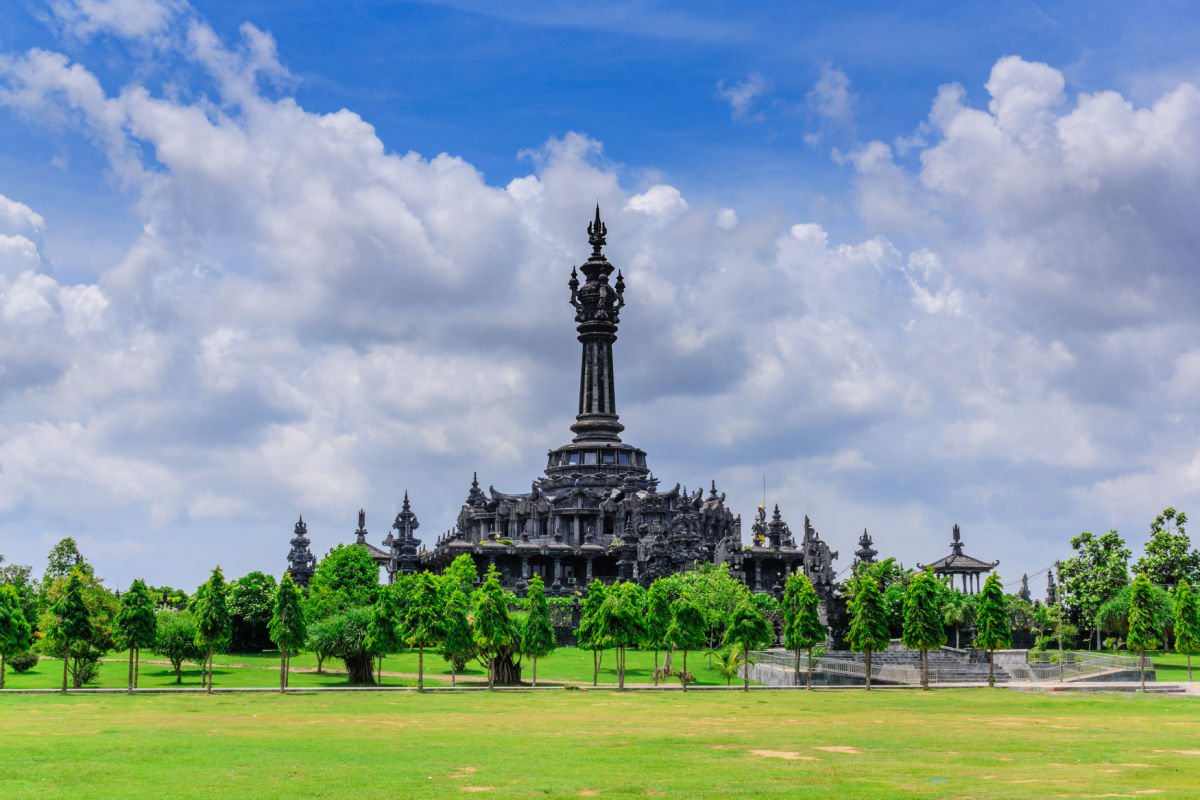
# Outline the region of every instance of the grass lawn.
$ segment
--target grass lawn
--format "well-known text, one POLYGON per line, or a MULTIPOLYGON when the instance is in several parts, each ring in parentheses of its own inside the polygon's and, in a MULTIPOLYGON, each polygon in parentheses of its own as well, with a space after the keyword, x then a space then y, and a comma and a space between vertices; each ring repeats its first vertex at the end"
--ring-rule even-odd
MULTIPOLYGON (((277 687, 279 679, 279 657, 277 652, 258 654, 219 654, 214 657, 214 685, 237 687, 277 687)), ((592 653, 574 648, 563 648, 538 662, 538 682, 569 683, 592 685, 592 653)), ((289 686, 347 686, 343 663, 337 659, 327 659, 323 666, 329 675, 297 670, 315 670, 318 661, 312 653, 301 653, 290 660, 293 669, 289 686)), ((35 668, 20 675, 9 669, 6 673, 6 688, 56 688, 62 685, 62 661, 43 656, 35 668)), ((384 658, 384 685, 415 686, 419 655, 407 652, 384 658)), ((127 654, 112 652, 102 664, 99 678, 86 686, 94 688, 118 688, 127 686, 128 667, 127 654)), ((142 688, 177 686, 174 672, 169 665, 146 663, 166 660, 151 653, 143 652, 139 683, 142 688)), ((654 652, 629 651, 627 655, 627 683, 651 683, 654 664, 654 652)), ((426 653, 424 662, 427 686, 450 685, 449 664, 436 654, 426 653)), ((707 657, 698 652, 689 654, 688 669, 702 685, 724 684, 726 679, 707 667, 707 657)), ((599 678, 600 683, 616 684, 615 658, 611 652, 605 654, 599 678)), ((486 683, 486 672, 473 660, 458 677, 468 683, 486 683)), ((184 663, 182 686, 200 687, 200 670, 197 665, 184 663)), ((530 661, 523 664, 523 677, 527 683, 532 674, 530 661)))
POLYGON ((1200 770, 1200 700, 1188 697, 1123 694, 1026 694, 1006 690, 882 691, 641 693, 599 692, 418 694, 0 696, 0 782, 5 796, 48 798, 352 798, 538 797, 1037 798, 1128 797, 1195 798, 1200 770))

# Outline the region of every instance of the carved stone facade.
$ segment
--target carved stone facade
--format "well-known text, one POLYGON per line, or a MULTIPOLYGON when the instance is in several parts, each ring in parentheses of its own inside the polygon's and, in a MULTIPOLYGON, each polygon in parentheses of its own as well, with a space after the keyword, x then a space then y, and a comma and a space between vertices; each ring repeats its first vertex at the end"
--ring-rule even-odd
POLYGON ((310 541, 307 536, 307 526, 301 515, 294 528, 294 535, 291 541, 291 549, 288 555, 288 570, 295 584, 300 587, 307 587, 310 580, 315 570, 316 560, 310 549, 310 541))

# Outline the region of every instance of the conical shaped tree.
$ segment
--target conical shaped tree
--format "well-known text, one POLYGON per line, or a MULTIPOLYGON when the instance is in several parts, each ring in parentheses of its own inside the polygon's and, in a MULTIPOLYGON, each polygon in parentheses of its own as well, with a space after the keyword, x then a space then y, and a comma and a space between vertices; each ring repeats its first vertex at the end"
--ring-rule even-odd
POLYGON ((794 572, 789 577, 785 586, 783 605, 785 646, 795 652, 794 676, 795 684, 799 686, 799 670, 800 652, 806 649, 808 662, 807 677, 807 687, 811 690, 813 673, 812 651, 815 646, 825 641, 827 628, 821 623, 819 613, 819 599, 811 582, 806 575, 800 572, 794 572))
POLYGON ((646 632, 643 647, 654 649, 654 666, 653 681, 656 686, 659 681, 659 650, 665 645, 665 635, 671 619, 669 590, 666 580, 659 578, 652 583, 647 593, 644 619, 646 632))
POLYGON ((904 595, 902 618, 902 641, 905 646, 919 651, 921 667, 921 684, 924 689, 929 689, 928 651, 944 644, 947 638, 944 630, 939 587, 931 571, 927 569, 914 575, 910 580, 904 595))
POLYGON ((461 589, 454 587, 444 607, 442 620, 443 634, 440 651, 444 659, 450 662, 452 687, 456 685, 456 673, 459 665, 464 664, 474 654, 474 644, 471 626, 468 617, 468 598, 461 589))
POLYGON ((505 653, 510 653, 514 645, 513 625, 498 574, 494 568, 489 570, 483 585, 475 592, 473 630, 473 638, 481 658, 485 660, 488 671, 489 690, 494 690, 498 662, 505 653))
POLYGON ((307 634, 300 592, 293 582, 289 572, 285 572, 275 592, 272 615, 268 625, 268 632, 272 641, 280 649, 281 659, 280 689, 285 692, 289 682, 290 653, 304 644, 307 634))
POLYGON ((854 596, 850 606, 850 622, 846 638, 851 649, 856 652, 862 652, 865 656, 865 675, 866 689, 871 690, 872 653, 888 648, 890 638, 882 592, 878 581, 870 572, 865 572, 854 579, 854 596))
POLYGON ((1179 582, 1175 595, 1175 648, 1178 653, 1185 654, 1187 658, 1188 680, 1192 681, 1191 655, 1200 652, 1200 609, 1195 591, 1185 578, 1179 582))
POLYGON ((117 641, 129 650, 128 690, 130 694, 137 685, 140 665, 140 648, 154 646, 157 628, 157 621, 155 613, 155 602, 143 580, 135 579, 121 600, 121 608, 117 618, 117 641))
POLYGON ((437 581, 431 573, 425 571, 418 576, 411 587, 404 622, 404 640, 409 646, 418 648, 418 690, 423 692, 423 655, 426 648, 437 647, 441 642, 443 635, 441 607, 437 581))
POLYGON ((529 582, 527 594, 529 609, 522 626, 520 648, 521 655, 533 658, 532 675, 532 685, 537 686, 537 664, 539 658, 550 654, 556 647, 555 635, 549 616, 549 608, 544 589, 544 584, 540 576, 535 575, 529 582))
POLYGON ((598 672, 605 645, 601 643, 598 628, 600 611, 603 606, 608 594, 608 587, 598 579, 594 579, 589 586, 588 593, 582 604, 580 620, 580 627, 575 631, 578 647, 593 651, 593 686, 598 685, 598 672))
POLYGON ((700 647, 704 642, 706 630, 706 622, 703 612, 692 596, 690 591, 685 591, 671 606, 672 617, 665 638, 670 646, 683 651, 683 665, 679 675, 683 691, 686 692, 689 677, 687 669, 687 651, 700 647))
POLYGON ((202 670, 202 683, 207 693, 212 694, 213 674, 213 654, 228 642, 231 634, 231 620, 228 608, 228 585, 225 580, 220 566, 214 568, 209 580, 197 591, 196 615, 197 624, 196 643, 205 653, 205 665, 202 670))
POLYGON ((383 686, 382 662, 386 653, 398 651, 404 647, 403 621, 404 609, 408 608, 407 596, 411 587, 408 580, 380 587, 371 612, 370 622, 364 645, 367 652, 374 653, 377 660, 377 684, 383 686))
POLYGON ((738 648, 743 655, 744 671, 744 691, 748 691, 749 683, 749 667, 751 663, 751 651, 766 646, 776 637, 771 625, 753 606, 749 601, 743 600, 733 611, 723 639, 724 645, 731 650, 738 648))
POLYGON ((988 653, 989 663, 989 687, 994 687, 994 656, 995 650, 1008 647, 1011 642, 1011 635, 1001 580, 997 573, 992 573, 985 582, 978 601, 976 615, 976 636, 973 642, 975 647, 988 653))
POLYGON ((1155 620, 1153 588, 1145 574, 1141 572, 1132 583, 1128 612, 1129 627, 1127 642, 1129 648, 1138 651, 1141 676, 1141 691, 1145 693, 1145 652, 1156 648, 1160 645, 1159 631, 1155 620))
POLYGON ((31 646, 31 627, 22 610, 20 599, 15 587, 10 584, 0 585, 0 689, 4 688, 6 664, 7 658, 23 653, 31 646))
POLYGON ((71 571, 62 597, 53 609, 55 630, 58 638, 62 641, 64 646, 62 691, 67 692, 67 675, 72 643, 89 639, 94 632, 88 609, 83 597, 83 577, 77 567, 71 571))

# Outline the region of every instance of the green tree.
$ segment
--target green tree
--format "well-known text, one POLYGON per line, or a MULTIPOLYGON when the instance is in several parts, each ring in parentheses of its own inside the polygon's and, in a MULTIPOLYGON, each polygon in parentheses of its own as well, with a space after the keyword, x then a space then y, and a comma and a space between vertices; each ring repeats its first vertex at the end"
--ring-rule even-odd
POLYGON ((852 581, 854 594, 850 606, 850 621, 846 638, 851 649, 856 652, 863 652, 865 656, 865 669, 866 689, 871 690, 872 653, 876 651, 886 649, 890 642, 890 637, 881 589, 877 578, 868 572, 855 577, 852 581))
MULTIPOLYGON (((67 685, 68 666, 70 662, 72 645, 85 642, 94 634, 90 614, 83 597, 84 582, 82 573, 77 569, 71 569, 62 597, 54 607, 55 630, 59 639, 63 644, 63 672, 62 691, 66 693, 67 685)), ((74 688, 80 688, 81 682, 74 688)))
MULTIPOLYGON (((506 666, 511 663, 516 644, 514 626, 508 610, 507 600, 500 585, 498 572, 492 567, 488 572, 483 584, 474 596, 473 635, 479 658, 488 671, 489 689, 494 689, 496 681, 505 679, 497 674, 504 667, 507 676, 512 677, 506 666)), ((519 665, 515 670, 519 681, 519 665)))
POLYGON ((1141 572, 1133 582, 1129 609, 1129 629, 1127 641, 1129 649, 1138 651, 1141 676, 1141 690, 1145 693, 1145 651, 1155 649, 1160 645, 1159 628, 1154 613, 1151 585, 1146 575, 1141 572))
POLYGON ((538 658, 548 655, 554 651, 556 644, 554 631, 550 620, 549 609, 544 590, 544 584, 540 576, 535 575, 530 581, 527 594, 529 609, 522 626, 520 644, 521 654, 532 658, 532 684, 536 687, 538 658))
POLYGON ((605 646, 598 628, 600 612, 608 595, 608 587, 598 579, 594 579, 589 586, 587 595, 582 604, 580 620, 580 626, 575 632, 578 648, 589 650, 593 653, 593 686, 598 685, 598 673, 605 646))
POLYGON ((475 591, 478 580, 478 575, 473 558, 470 554, 463 553, 456 557, 443 571, 439 577, 443 594, 447 598, 456 590, 461 591, 468 598, 475 591))
POLYGON ((919 651, 922 688, 929 689, 928 650, 943 646, 947 639, 943 622, 939 584, 931 571, 927 569, 916 574, 909 582, 905 595, 903 611, 902 641, 905 646, 919 651))
POLYGON ((731 575, 728 564, 706 563, 681 575, 682 585, 689 591, 705 617, 705 644, 710 648, 718 648, 723 640, 725 631, 733 613, 744 600, 752 602, 750 590, 744 584, 731 575))
MULTIPOLYGON (((1127 565, 1131 552, 1125 545, 1124 539, 1113 529, 1099 538, 1090 532, 1084 532, 1071 539, 1070 543, 1076 554, 1061 562, 1059 570, 1059 589, 1068 601, 1073 613, 1073 619, 1082 625, 1091 625, 1101 605, 1115 596, 1129 581, 1127 565)), ((1096 649, 1100 646, 1100 630, 1098 626, 1094 628, 1096 649)))
POLYGON ((456 673, 462 670, 467 660, 474 657, 474 643, 473 634, 468 616, 469 601, 465 593, 458 588, 454 588, 444 606, 442 623, 443 635, 441 643, 441 656, 451 664, 451 676, 452 686, 456 686, 456 673))
POLYGON ((272 616, 277 588, 274 577, 258 571, 253 571, 229 584, 228 605, 231 623, 230 651, 238 653, 259 653, 271 647, 271 641, 268 626, 272 616))
POLYGON ((18 593, 14 585, 0 585, 0 689, 4 688, 6 660, 27 651, 31 642, 31 627, 24 615, 18 593))
MULTIPOLYGON (((1096 614, 1095 623, 1103 633, 1126 637, 1129 629, 1129 614, 1133 584, 1123 586, 1114 597, 1102 604, 1096 614)), ((1171 628, 1175 620, 1174 605, 1171 595, 1163 588, 1150 584, 1150 608, 1157 631, 1164 632, 1171 628)))
POLYGON ((418 690, 423 692, 423 649, 439 647, 443 636, 442 621, 442 607, 439 596, 439 586, 433 575, 426 570, 419 575, 413 585, 405 615, 404 623, 405 633, 404 640, 409 646, 418 648, 418 690))
POLYGON ((35 625, 41 615, 40 598, 41 594, 39 582, 32 576, 32 567, 27 565, 8 564, 0 567, 0 586, 8 585, 13 587, 19 598, 21 610, 26 620, 31 626, 35 625))
POLYGON ((310 582, 308 596, 305 602, 305 618, 311 622, 354 608, 371 606, 375 603, 379 590, 379 567, 365 548, 356 544, 337 546, 319 563, 310 582))
POLYGON ((819 613, 819 599, 808 577, 798 570, 790 575, 785 585, 783 604, 785 646, 795 653, 794 674, 795 685, 799 685, 799 666, 801 649, 807 651, 807 686, 811 691, 813 672, 812 649, 826 639, 826 627, 821 623, 819 613))
POLYGON ((408 594, 408 581, 381 586, 371 609, 370 623, 365 647, 372 652, 377 660, 377 680, 379 685, 383 684, 382 663, 385 654, 402 650, 404 646, 404 639, 401 630, 407 605, 402 603, 401 597, 408 594))
POLYGON ((1195 592, 1188 581, 1185 579, 1180 581, 1175 594, 1175 622, 1174 627, 1176 651, 1187 656, 1188 682, 1192 681, 1191 655, 1200 651, 1200 609, 1195 592))
POLYGON ((153 652, 168 659, 176 675, 176 684, 182 683, 182 665, 185 660, 201 664, 205 654, 196 643, 197 629, 194 615, 190 611, 165 609, 156 613, 156 631, 153 652))
MULTIPOLYGON (((766 646, 774 640, 775 634, 771 626, 750 602, 746 602, 739 605, 734 611, 725 632, 724 643, 728 649, 739 648, 744 655, 744 659, 749 665, 751 651, 766 646)), ((749 668, 744 671, 744 690, 748 692, 749 682, 749 668)))
POLYGON ((307 633, 303 611, 302 598, 289 573, 285 572, 275 592, 272 607, 272 614, 267 626, 270 639, 280 650, 281 660, 281 691, 285 691, 289 682, 289 667, 291 652, 298 649, 304 644, 307 633))
POLYGON ((135 579, 121 601, 121 609, 117 619, 117 640, 121 645, 129 650, 129 664, 128 689, 130 693, 137 687, 140 667, 140 649, 145 648, 152 648, 155 641, 157 622, 155 615, 154 600, 142 579, 135 579))
POLYGON ((961 633, 964 628, 969 628, 973 623, 975 615, 976 604, 973 596, 948 587, 942 606, 943 624, 948 627, 953 629, 955 633, 955 648, 961 648, 961 633))
POLYGON ((637 584, 630 582, 622 582, 613 586, 600 610, 597 620, 598 643, 605 647, 614 648, 618 675, 618 689, 623 691, 626 672, 626 651, 628 647, 636 647, 645 637, 644 620, 645 590, 637 584))
POLYGON ((327 657, 341 658, 346 666, 349 680, 352 684, 367 685, 375 683, 372 671, 376 653, 369 645, 373 616, 371 606, 361 606, 331 615, 308 627, 306 645, 310 650, 326 652, 327 657))
POLYGON ((732 677, 736 676, 740 667, 749 661, 745 652, 741 649, 739 645, 735 644, 725 650, 710 652, 713 668, 718 674, 725 678, 727 687, 731 685, 732 677))
POLYGON ((978 599, 976 618, 976 635, 973 644, 976 648, 987 651, 989 660, 989 686, 994 688, 994 650, 1008 647, 1012 643, 1006 608, 1006 603, 1000 578, 997 573, 992 573, 986 580, 978 599))
POLYGON ((670 605, 672 601, 668 581, 661 578, 653 581, 647 593, 644 619, 646 636, 643 646, 654 649, 654 666, 653 681, 656 686, 659 681, 659 650, 665 645, 665 635, 671 619, 670 605))
POLYGON ((86 577, 95 574, 93 568, 86 560, 72 537, 65 537, 56 544, 47 557, 47 566, 43 576, 42 586, 45 590, 58 579, 64 579, 68 578, 72 570, 77 569, 86 577))
POLYGON ((673 602, 671 608, 672 618, 665 638, 672 648, 683 651, 683 666, 679 673, 680 682, 685 693, 689 676, 687 669, 687 657, 688 651, 699 647, 704 643, 707 623, 703 612, 689 591, 684 591, 678 599, 673 602))
POLYGON ((1132 568, 1134 573, 1145 573, 1152 584, 1163 586, 1175 586, 1182 580, 1195 581, 1200 579, 1200 550, 1194 549, 1186 532, 1187 515, 1169 506, 1151 523, 1149 538, 1145 545, 1143 556, 1134 563, 1132 568))
POLYGON ((211 694, 213 679, 213 653, 228 643, 230 637, 231 625, 228 607, 228 586, 225 581, 222 569, 218 566, 214 568, 208 581, 198 589, 195 615, 197 624, 196 645, 205 651, 205 659, 202 668, 202 684, 206 691, 211 694))

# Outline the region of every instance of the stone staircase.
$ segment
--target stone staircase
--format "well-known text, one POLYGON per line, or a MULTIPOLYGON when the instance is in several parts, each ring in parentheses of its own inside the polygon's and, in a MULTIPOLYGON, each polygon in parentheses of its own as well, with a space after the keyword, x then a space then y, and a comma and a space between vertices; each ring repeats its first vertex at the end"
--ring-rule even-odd
MULTIPOLYGON (((989 665, 984 654, 973 651, 961 651, 948 648, 928 651, 928 662, 931 683, 986 683, 988 679, 989 665)), ((872 665, 904 667, 910 668, 914 673, 919 670, 919 653, 894 643, 886 650, 872 653, 872 665)), ((828 651, 828 658, 865 663, 865 654, 846 651, 828 651)), ((995 682, 1009 682, 1013 677, 998 663, 995 668, 995 682)))

